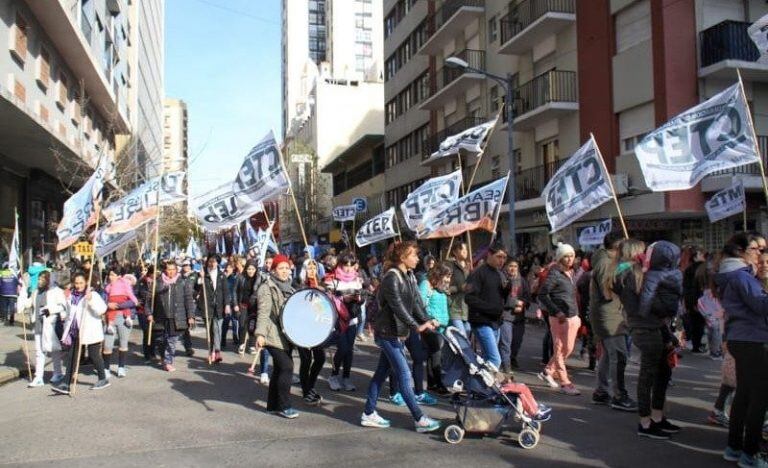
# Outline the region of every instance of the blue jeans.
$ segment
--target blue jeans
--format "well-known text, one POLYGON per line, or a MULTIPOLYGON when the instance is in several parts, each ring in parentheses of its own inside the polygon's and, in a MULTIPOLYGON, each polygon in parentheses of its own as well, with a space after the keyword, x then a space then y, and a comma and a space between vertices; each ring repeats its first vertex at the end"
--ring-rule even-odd
POLYGON ((500 367, 501 363, 501 358, 498 346, 499 336, 499 330, 494 330, 491 326, 485 325, 484 325, 474 327, 474 331, 480 344, 483 354, 485 360, 493 364, 497 367, 500 367))
POLYGON ((361 312, 359 317, 359 321, 356 327, 356 331, 358 336, 363 336, 367 316, 366 312, 367 306, 367 304, 363 304, 361 307, 361 312))
POLYGON ((15 316, 17 298, 9 296, 0 296, 0 318, 4 319, 9 323, 14 323, 14 314, 15 316))
POLYGON ((468 321, 464 321, 459 319, 451 319, 450 321, 450 325, 464 332, 466 337, 469 337, 471 331, 471 327, 468 321))
POLYGON ((415 398, 410 370, 404 352, 404 343, 396 338, 378 338, 374 340, 381 350, 377 367, 369 386, 364 412, 369 415, 375 411, 378 398, 384 382, 392 370, 401 390, 401 394, 415 421, 420 420, 423 414, 415 398))
POLYGON ((260 369, 259 374, 268 373, 268 367, 270 355, 269 351, 265 348, 260 351, 261 355, 260 356, 260 369))
POLYGON ((338 336, 336 344, 337 348, 333 358, 332 375, 338 375, 340 369, 344 369, 342 373, 343 378, 349 378, 351 371, 354 352, 354 345, 357 331, 356 327, 349 326, 345 332, 338 332, 338 336))

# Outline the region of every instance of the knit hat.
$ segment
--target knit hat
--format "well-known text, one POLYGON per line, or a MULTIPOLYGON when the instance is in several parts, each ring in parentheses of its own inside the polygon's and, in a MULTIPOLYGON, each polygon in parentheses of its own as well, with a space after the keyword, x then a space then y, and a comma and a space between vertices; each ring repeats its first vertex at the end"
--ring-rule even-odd
POLYGON ((287 256, 280 254, 278 254, 273 257, 273 262, 271 266, 271 270, 275 270, 280 263, 288 263, 290 266, 291 262, 290 260, 287 256))
POLYGON ((571 245, 564 243, 558 243, 557 248, 555 254, 555 261, 559 262, 563 257, 569 254, 575 255, 575 250, 571 245))

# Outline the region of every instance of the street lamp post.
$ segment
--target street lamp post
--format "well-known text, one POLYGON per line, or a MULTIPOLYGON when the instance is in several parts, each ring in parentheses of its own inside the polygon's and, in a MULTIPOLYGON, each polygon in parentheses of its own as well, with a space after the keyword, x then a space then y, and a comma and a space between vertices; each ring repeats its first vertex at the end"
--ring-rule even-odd
POLYGON ((516 231, 515 218, 515 203, 516 193, 515 178, 516 164, 513 146, 513 119, 514 115, 513 100, 513 87, 512 74, 508 73, 506 77, 490 73, 485 70, 480 69, 470 66, 466 61, 456 57, 448 57, 445 61, 445 65, 449 67, 459 69, 484 75, 500 84, 505 90, 505 98, 507 129, 507 141, 508 145, 507 152, 509 168, 509 186, 507 190, 507 198, 509 209, 509 245, 510 255, 515 256, 517 249, 515 231, 516 231))

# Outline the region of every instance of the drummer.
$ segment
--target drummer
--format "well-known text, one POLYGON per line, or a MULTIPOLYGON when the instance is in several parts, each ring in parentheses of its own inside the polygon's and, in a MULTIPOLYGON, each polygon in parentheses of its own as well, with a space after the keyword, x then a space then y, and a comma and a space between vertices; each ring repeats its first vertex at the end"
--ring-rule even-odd
MULTIPOLYGON (((311 348, 298 347, 298 351, 300 359, 300 365, 299 374, 303 397, 304 402, 309 405, 316 405, 320 403, 322 398, 315 390, 315 385, 318 377, 324 365, 326 359, 324 345, 311 348)), ((303 267, 300 272, 297 284, 297 289, 312 288, 323 290, 323 285, 318 279, 319 275, 318 268, 318 263, 313 259, 309 258, 303 261, 303 267)))
POLYGON ((255 333, 258 348, 266 347, 273 359, 273 367, 269 385, 266 411, 289 419, 297 418, 299 414, 291 405, 290 394, 293 373, 292 346, 282 330, 280 317, 285 301, 294 291, 291 285, 291 263, 288 257, 278 254, 272 260, 270 272, 263 283, 257 289, 257 303, 258 315, 255 333))

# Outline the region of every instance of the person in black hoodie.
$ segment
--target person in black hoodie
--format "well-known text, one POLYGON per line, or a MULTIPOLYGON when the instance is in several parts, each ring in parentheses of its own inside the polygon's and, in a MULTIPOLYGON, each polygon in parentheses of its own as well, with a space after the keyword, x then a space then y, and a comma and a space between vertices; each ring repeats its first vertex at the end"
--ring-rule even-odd
POLYGON ((706 321, 698 309, 697 303, 703 292, 702 286, 697 279, 697 274, 701 268, 706 268, 705 261, 706 259, 704 251, 696 247, 690 247, 691 262, 685 270, 683 274, 683 293, 685 309, 684 321, 684 328, 688 339, 690 339, 692 344, 692 353, 703 353, 702 342, 706 325, 706 321))
POLYGON ((633 342, 641 350, 641 362, 637 386, 638 413, 640 418, 637 435, 654 439, 669 439, 670 434, 680 432, 680 427, 669 422, 664 416, 664 407, 667 387, 671 376, 670 356, 675 352, 676 340, 669 327, 670 321, 677 313, 679 303, 682 297, 682 274, 679 270, 680 249, 668 241, 659 241, 649 246, 646 252, 642 254, 643 242, 630 239, 623 242, 620 248, 622 259, 635 259, 618 263, 614 283, 614 291, 619 297, 622 303, 633 342))
POLYGON ((501 364, 501 358, 498 345, 500 334, 500 327, 504 308, 510 289, 510 283, 502 271, 503 266, 507 258, 507 254, 499 244, 495 244, 489 247, 484 264, 473 271, 468 277, 465 289, 465 299, 469 312, 468 316, 470 325, 480 344, 485 360, 499 368, 501 364))

